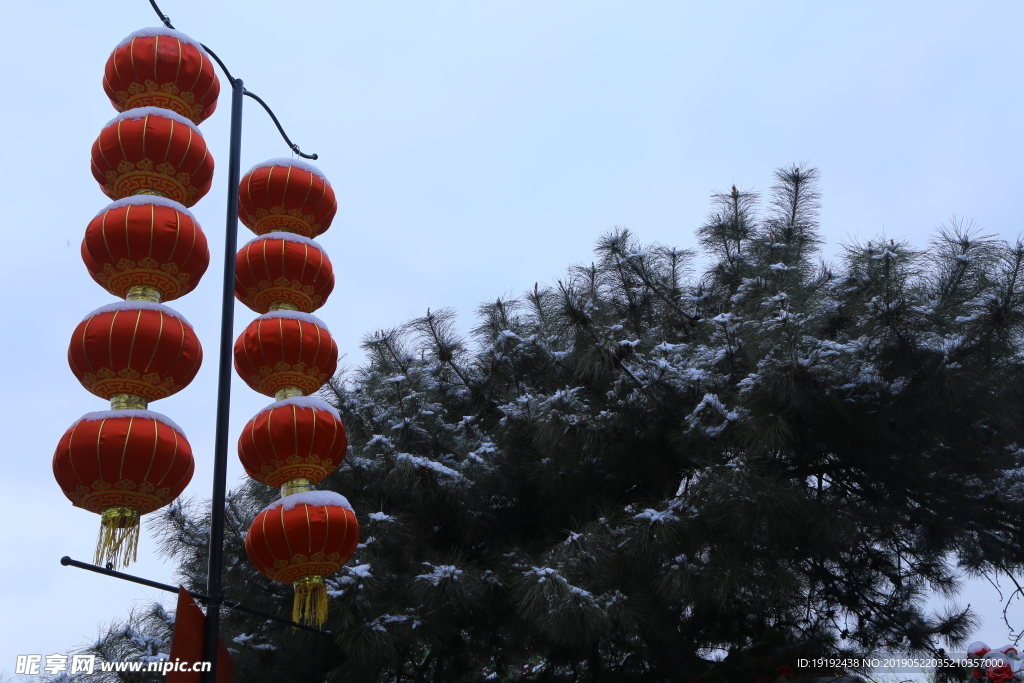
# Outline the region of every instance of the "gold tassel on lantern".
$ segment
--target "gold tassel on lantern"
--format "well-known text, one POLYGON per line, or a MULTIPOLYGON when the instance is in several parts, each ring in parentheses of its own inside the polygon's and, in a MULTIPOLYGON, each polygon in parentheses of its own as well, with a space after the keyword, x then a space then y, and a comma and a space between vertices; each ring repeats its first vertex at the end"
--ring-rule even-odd
POLYGON ((317 575, 301 577, 293 583, 295 593, 293 605, 292 621, 308 625, 319 627, 326 621, 328 604, 326 587, 324 577, 317 575))
POLYGON ((140 518, 138 510, 128 507, 111 507, 102 511, 101 524, 94 557, 94 565, 103 566, 109 563, 116 569, 126 566, 137 559, 137 550, 140 532, 140 518))

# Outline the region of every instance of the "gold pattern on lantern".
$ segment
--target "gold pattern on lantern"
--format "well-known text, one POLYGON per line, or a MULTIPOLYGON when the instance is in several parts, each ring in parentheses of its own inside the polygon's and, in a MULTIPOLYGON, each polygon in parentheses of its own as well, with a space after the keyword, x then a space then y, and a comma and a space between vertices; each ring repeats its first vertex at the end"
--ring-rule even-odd
POLYGON ((268 312, 275 311, 285 310, 294 311, 298 311, 297 306, 288 302, 282 301, 275 301, 269 308, 268 312))
POLYGON ((157 196, 166 198, 167 196, 165 193, 159 190, 148 188, 144 188, 134 191, 133 194, 136 195, 157 196))
POLYGON ((111 410, 126 410, 130 409, 137 410, 148 410, 148 402, 146 398, 134 394, 122 393, 120 394, 115 394, 110 397, 111 410))
POLYGON ((162 299, 162 292, 157 288, 146 285, 134 285, 128 289, 125 299, 128 301, 145 301, 155 303, 161 303, 162 299))
POLYGON ((293 386, 289 386, 278 390, 275 394, 275 401, 279 401, 291 398, 305 396, 304 392, 298 388, 293 386))
POLYGON ((297 493, 306 492, 312 490, 312 482, 306 478, 294 478, 283 483, 281 487, 281 495, 284 497, 297 493))

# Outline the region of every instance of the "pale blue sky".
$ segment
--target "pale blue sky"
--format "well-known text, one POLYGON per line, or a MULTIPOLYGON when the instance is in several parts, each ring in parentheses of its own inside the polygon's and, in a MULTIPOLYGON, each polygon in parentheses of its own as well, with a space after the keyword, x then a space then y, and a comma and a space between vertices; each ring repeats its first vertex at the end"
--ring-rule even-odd
MULTIPOLYGON (((1022 163, 1021 124, 1022 5, 1018 2, 730 2, 726 3, 566 1, 351 1, 164 0, 163 8, 179 29, 214 48, 249 88, 270 102, 296 143, 314 152, 337 193, 341 207, 333 228, 319 239, 334 261, 338 282, 332 299, 319 313, 352 363, 362 358, 357 343, 366 332, 404 322, 430 308, 455 307, 465 328, 478 302, 555 279, 570 264, 588 259, 596 236, 614 225, 628 226, 643 240, 693 248, 693 232, 707 213, 709 193, 732 185, 766 191, 774 168, 800 160, 822 169, 823 231, 831 244, 855 234, 866 240, 882 230, 924 246, 929 232, 956 213, 1007 239, 1017 236, 1022 163)), ((129 606, 157 592, 58 565, 61 555, 89 559, 99 518, 70 506, 53 480, 49 464, 59 436, 78 416, 106 406, 79 386, 65 363, 69 334, 84 314, 114 299, 88 279, 77 248, 88 220, 107 203, 89 173, 89 146, 113 112, 100 87, 103 65, 112 47, 129 32, 158 23, 146 0, 56 1, 7 3, 5 40, 0 43, 3 140, 3 273, 10 330, 2 338, 6 492, 0 499, 0 606, 0 671, 13 672, 15 654, 60 652, 96 635, 99 623, 124 617, 129 606)), ((209 238, 214 261, 198 291, 170 304, 191 320, 209 355, 196 381, 178 396, 152 404, 184 428, 197 455, 197 474, 185 495, 208 496, 218 333, 229 101, 222 97, 221 109, 201 127, 218 165, 212 192, 193 209, 209 238)), ((242 167, 288 153, 267 116, 247 100, 242 167)), ((1007 640, 993 595, 980 588, 963 597, 989 618, 980 636, 996 646, 1007 640)), ((134 572, 170 582, 173 568, 154 557, 152 539, 144 533, 134 572)), ((268 401, 236 381, 233 406, 234 432, 268 401)), ((239 331, 254 315, 240 306, 235 313, 239 331)), ((242 474, 232 457, 229 481, 242 474)))

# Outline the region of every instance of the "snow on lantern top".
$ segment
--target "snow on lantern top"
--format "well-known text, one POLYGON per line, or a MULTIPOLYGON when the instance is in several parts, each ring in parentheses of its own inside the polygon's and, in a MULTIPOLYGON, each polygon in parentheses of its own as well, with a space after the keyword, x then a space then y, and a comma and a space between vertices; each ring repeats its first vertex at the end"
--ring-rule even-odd
POLYGON ((330 413, 337 421, 341 422, 341 417, 338 410, 324 400, 309 396, 295 397, 273 402, 259 411, 254 418, 268 411, 282 408, 286 406, 295 406, 299 408, 323 411, 330 413))
POLYGON ((120 409, 116 410, 95 411, 86 414, 72 423, 71 428, 82 422, 96 421, 125 418, 130 418, 151 419, 160 422, 173 429, 184 437, 186 436, 183 430, 175 422, 165 415, 153 411, 142 409, 120 409))
POLYGON ((353 510, 347 499, 342 495, 332 491, 322 490, 317 490, 297 493, 275 500, 261 510, 259 514, 282 506, 286 512, 300 505, 306 505, 315 507, 332 506, 353 510))
POLYGON ((298 311, 282 310, 268 312, 258 317, 253 321, 264 320, 278 318, 291 319, 298 320, 316 325, 325 331, 329 332, 328 328, 322 320, 311 314, 298 311))
POLYGON ((94 218, 100 217, 110 211, 127 206, 144 205, 154 204, 155 205, 173 209, 184 214, 194 221, 196 221, 195 216, 182 204, 173 200, 158 196, 148 195, 133 195, 115 201, 109 204, 95 214, 94 218))
POLYGON ((246 174, 249 174, 258 169, 276 166, 285 167, 293 167, 301 169, 317 176, 330 187, 330 182, 322 172, 315 166, 303 160, 280 157, 255 164, 246 174))
POLYGON ((152 116, 161 116, 172 120, 188 127, 196 133, 201 135, 197 126, 189 119, 172 110, 155 106, 144 106, 123 111, 104 124, 105 129, 119 122, 124 121, 143 119, 152 116))
POLYGON ((279 239, 306 245, 310 246, 322 252, 326 253, 323 247, 319 243, 312 239, 291 233, 283 232, 270 232, 255 237, 247 241, 243 246, 244 247, 266 239, 279 239))
POLYGON ((175 29, 172 29, 162 26, 156 27, 148 27, 137 30, 131 33, 120 41, 111 52, 112 54, 121 48, 132 43, 136 38, 148 38, 162 36, 173 38, 181 42, 192 46, 196 48, 203 54, 209 56, 205 49, 198 41, 196 41, 186 34, 175 29))
POLYGON ((83 323, 98 315, 112 312, 125 311, 146 310, 157 311, 180 320, 191 328, 191 324, 178 312, 164 305, 158 303, 141 300, 133 300, 129 301, 120 301, 104 305, 92 311, 83 318, 83 323))

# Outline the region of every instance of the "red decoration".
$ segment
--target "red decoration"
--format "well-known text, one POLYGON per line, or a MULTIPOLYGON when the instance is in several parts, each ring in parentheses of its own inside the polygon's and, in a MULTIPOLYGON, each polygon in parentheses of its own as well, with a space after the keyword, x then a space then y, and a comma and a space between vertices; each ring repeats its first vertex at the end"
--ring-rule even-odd
MULTIPOLYGON (((171 669, 166 671, 165 683, 201 683, 201 674, 191 670, 193 662, 204 662, 203 651, 206 624, 205 615, 190 594, 183 586, 179 586, 178 599, 174 615, 174 626, 169 655, 161 666, 166 669, 171 665, 180 666, 179 670, 171 669)), ((215 683, 233 683, 234 659, 222 640, 217 638, 217 647, 215 683)))
POLYGON ((311 165, 286 159, 276 159, 266 165, 254 168, 242 178, 239 188, 239 219, 257 235, 276 231, 289 232, 312 238, 328 230, 337 210, 337 203, 333 189, 323 176, 311 165))
POLYGON ((149 106, 169 109, 199 124, 215 111, 220 90, 220 84, 211 60, 198 45, 178 32, 164 29, 147 29, 141 32, 149 35, 134 34, 112 52, 106 63, 103 88, 115 108, 120 111, 149 106))
MULTIPOLYGON (((277 501, 280 505, 260 513, 253 522, 246 537, 246 550, 252 562, 263 575, 275 581, 285 583, 310 575, 328 576, 334 574, 353 554, 359 542, 359 527, 353 511, 347 507, 331 505, 313 505, 299 504, 286 511, 288 497, 277 501)), ((309 494, 294 494, 300 496, 309 494)))
POLYGON ((117 394, 133 394, 151 401, 167 397, 179 391, 189 384, 197 373, 202 361, 201 345, 191 326, 165 306, 143 302, 125 302, 102 307, 89 316, 75 330, 69 347, 68 358, 72 371, 87 390, 100 397, 109 398, 117 394))
POLYGON ((272 236, 249 243, 240 250, 236 258, 235 297, 250 308, 260 313, 267 313, 274 306, 285 302, 300 311, 309 313, 321 307, 326 301, 334 287, 335 280, 331 264, 325 253, 309 240, 298 242, 290 234, 287 239, 272 236))
POLYGON ((236 372, 255 391, 270 396, 282 389, 293 387, 308 395, 315 391, 329 380, 336 371, 338 348, 325 327, 311 315, 288 311, 280 311, 267 314, 254 320, 237 339, 234 348, 234 361, 236 372))
POLYGON ((313 484, 318 483, 339 466, 346 454, 348 443, 344 426, 331 411, 313 407, 308 404, 310 399, 288 400, 273 404, 248 422, 243 429, 238 442, 239 457, 248 475, 259 482, 278 488, 291 479, 306 478, 313 484))
POLYGON ((326 619, 327 599, 323 577, 334 574, 353 554, 359 542, 359 528, 354 513, 342 496, 328 492, 317 491, 297 494, 276 501, 276 507, 265 510, 256 517, 246 536, 246 551, 251 561, 264 576, 281 583, 294 582, 296 592, 293 607, 293 620, 320 625, 326 619), (340 504, 325 503, 333 499, 340 504))
POLYGON ((53 458, 54 475, 68 499, 76 506, 98 514, 109 507, 133 507, 141 514, 149 513, 170 503, 184 490, 193 475, 194 463, 191 447, 183 435, 167 423, 166 418, 150 411, 126 410, 123 415, 110 416, 111 411, 87 415, 65 432, 58 445, 53 458))
POLYGON ((103 564, 108 561, 123 565, 134 559, 138 536, 138 517, 171 503, 187 486, 195 469, 190 446, 185 437, 162 416, 149 411, 129 410, 88 414, 69 429, 60 440, 53 458, 53 473, 64 493, 75 506, 103 515, 100 539, 97 545, 96 564, 103 564))
POLYGON ((996 666, 990 666, 985 668, 985 675, 991 683, 1004 683, 1013 679, 1014 675, 1013 668, 1008 664, 1004 662, 996 666))
POLYGON ((208 192, 212 181, 214 162, 198 129, 179 115, 164 109, 142 108, 123 113, 104 128, 92 147, 92 173, 106 195, 116 200, 136 194, 157 194, 191 207, 208 192))
POLYGON ((182 205, 155 198, 138 197, 128 204, 112 204, 89 223, 81 249, 83 259, 93 279, 112 294, 125 299, 131 287, 148 287, 159 290, 163 301, 173 300, 191 291, 198 283, 208 266, 210 255, 205 236, 191 214, 182 205))

